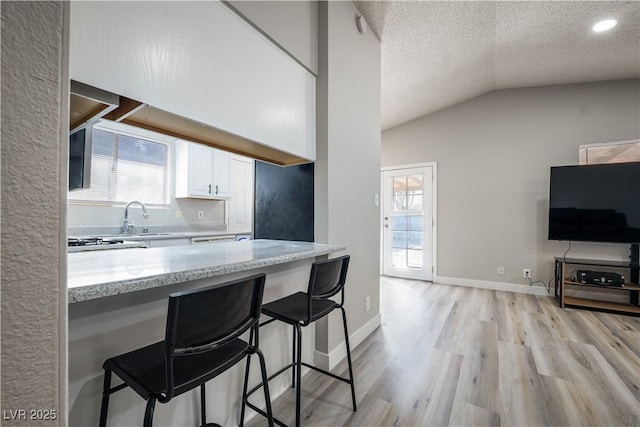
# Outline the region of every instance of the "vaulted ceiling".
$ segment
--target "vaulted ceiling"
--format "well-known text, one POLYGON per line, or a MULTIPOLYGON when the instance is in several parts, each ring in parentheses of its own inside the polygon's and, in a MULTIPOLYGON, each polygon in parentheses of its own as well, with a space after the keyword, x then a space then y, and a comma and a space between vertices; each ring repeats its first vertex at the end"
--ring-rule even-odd
POLYGON ((353 1, 381 42, 382 129, 387 129, 490 91, 499 89, 599 81, 640 77, 640 2, 592 1, 353 1), (591 30, 595 23, 606 18, 616 18, 619 24, 608 32, 596 33, 591 30))

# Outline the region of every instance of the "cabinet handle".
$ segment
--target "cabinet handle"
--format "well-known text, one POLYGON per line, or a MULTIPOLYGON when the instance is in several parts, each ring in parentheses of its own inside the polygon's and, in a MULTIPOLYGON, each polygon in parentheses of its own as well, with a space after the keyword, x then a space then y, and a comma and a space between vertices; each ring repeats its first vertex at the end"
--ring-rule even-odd
POLYGON ((212 190, 212 186, 210 183, 208 186, 208 193, 211 194, 212 190))
POLYGON ((218 194, 218 185, 216 185, 215 188, 215 194, 218 194))

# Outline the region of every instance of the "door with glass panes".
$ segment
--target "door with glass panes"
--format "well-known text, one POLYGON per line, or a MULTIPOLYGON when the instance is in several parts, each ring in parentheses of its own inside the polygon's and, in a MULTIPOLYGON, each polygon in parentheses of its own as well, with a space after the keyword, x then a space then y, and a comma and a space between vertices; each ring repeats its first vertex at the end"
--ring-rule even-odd
POLYGON ((383 274, 391 276, 423 280, 433 280, 433 166, 427 166, 421 167, 387 170, 382 172, 383 201, 383 274))

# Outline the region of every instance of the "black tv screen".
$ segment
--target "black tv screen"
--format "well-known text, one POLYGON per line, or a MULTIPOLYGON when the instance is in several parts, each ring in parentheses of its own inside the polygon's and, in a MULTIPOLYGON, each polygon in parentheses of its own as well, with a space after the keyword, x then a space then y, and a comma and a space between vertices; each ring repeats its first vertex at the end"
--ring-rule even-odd
POLYGON ((551 167, 550 181, 549 220, 548 239, 555 240, 625 243, 640 243, 640 162, 627 163, 575 166, 551 167))
POLYGON ((77 131, 70 135, 69 140, 69 191, 89 188, 90 184, 91 157, 92 147, 92 127, 87 127, 77 131))

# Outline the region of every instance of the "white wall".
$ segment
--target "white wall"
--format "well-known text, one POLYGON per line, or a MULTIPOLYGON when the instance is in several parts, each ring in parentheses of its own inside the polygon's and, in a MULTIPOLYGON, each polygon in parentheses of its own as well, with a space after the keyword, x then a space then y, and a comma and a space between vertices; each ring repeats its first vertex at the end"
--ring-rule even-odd
POLYGON ((317 75, 318 69, 318 3, 314 1, 299 0, 295 1, 248 1, 244 0, 238 1, 229 1, 230 4, 272 38, 284 49, 293 56, 312 72, 317 75))
MULTIPOLYGON (((346 290, 346 304, 350 333, 354 333, 379 317, 379 207, 374 206, 374 195, 379 192, 380 150, 380 43, 371 30, 360 35, 354 21, 359 14, 352 2, 321 2, 319 6, 319 56, 317 141, 315 223, 316 241, 345 244, 351 257, 346 290), (371 311, 365 312, 365 299, 369 295, 371 299, 371 311)), ((332 353, 344 340, 340 317, 336 314, 330 318, 326 342, 317 342, 318 350, 332 353)), ((321 324, 316 333, 323 328, 321 324)))
MULTIPOLYGON (((55 411, 56 421, 30 420, 28 411, 20 425, 66 425, 66 359, 66 256, 65 201, 67 144, 62 143, 68 136, 68 73, 66 51, 68 40, 64 25, 68 17, 68 7, 61 1, 42 2, 2 2, 2 161, 2 253, 1 322, 2 326, 1 385, 2 410, 37 409, 55 411)), ((10 413, 3 413, 2 425, 14 425, 10 413)))
MULTIPOLYGON (((535 280, 549 280, 553 275, 553 256, 562 256, 569 246, 566 242, 551 242, 547 240, 549 175, 549 166, 577 164, 579 144, 634 139, 640 138, 640 79, 496 91, 385 131, 382 135, 382 165, 389 166, 429 161, 438 161, 438 276, 524 284, 522 268, 531 268, 535 280), (505 276, 498 276, 498 266, 505 266, 505 276)), ((628 256, 628 245, 574 243, 569 256, 585 256, 621 260, 628 256)))

